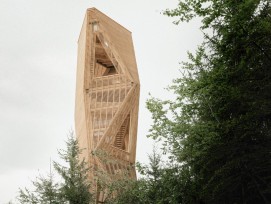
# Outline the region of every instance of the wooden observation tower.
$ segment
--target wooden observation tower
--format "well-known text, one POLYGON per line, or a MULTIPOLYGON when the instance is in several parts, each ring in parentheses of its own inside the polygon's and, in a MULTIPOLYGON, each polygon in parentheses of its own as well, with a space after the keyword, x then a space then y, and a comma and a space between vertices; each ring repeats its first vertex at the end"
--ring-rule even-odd
MULTIPOLYGON (((81 31, 78 43, 78 57, 76 87, 75 124, 76 135, 79 143, 79 147, 83 149, 82 155, 89 164, 102 171, 106 172, 112 178, 120 172, 128 171, 129 177, 136 178, 135 168, 134 168, 136 153, 137 129, 138 117, 139 95, 140 86, 132 39, 131 32, 95 8, 92 8, 87 10, 81 31), (98 151, 103 151, 114 159, 115 163, 105 162, 94 154, 98 151)), ((102 201, 104 195, 98 195, 97 200, 102 201)), ((96 178, 94 174, 90 173, 90 179, 96 178)))

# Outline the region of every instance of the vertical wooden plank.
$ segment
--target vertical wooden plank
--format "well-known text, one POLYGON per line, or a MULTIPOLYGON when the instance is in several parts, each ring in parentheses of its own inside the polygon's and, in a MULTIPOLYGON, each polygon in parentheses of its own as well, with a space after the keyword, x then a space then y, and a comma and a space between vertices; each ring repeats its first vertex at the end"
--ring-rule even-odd
MULTIPOLYGON (((93 165, 102 170, 107 172, 111 172, 112 176, 111 179, 115 178, 113 174, 124 172, 130 164, 135 162, 138 112, 139 94, 139 82, 132 40, 131 32, 126 29, 96 9, 88 9, 82 30, 80 36, 78 46, 78 55, 77 76, 75 125, 80 147, 88 146, 85 154, 93 165), (103 57, 98 55, 100 45, 96 44, 97 35, 108 56, 118 73, 117 75, 102 76, 107 74, 109 67, 104 59, 103 65, 96 63, 96 58, 103 57), (110 154, 115 163, 106 164, 94 157, 90 160, 90 156, 91 151, 96 150, 96 146, 99 138, 103 138, 99 147, 110 154), (128 114, 130 114, 130 121, 128 131, 129 138, 127 147, 126 141, 119 141, 118 144, 125 142, 125 150, 120 144, 116 147, 110 146, 118 133, 121 140, 127 137, 125 130, 122 126, 128 114), (98 22, 99 28, 94 31, 91 23, 98 22), (108 138, 112 139, 109 144, 108 138)), ((101 201, 105 199, 106 192, 97 195, 97 200, 101 201)), ((130 175, 135 179, 136 176, 133 168, 130 175)))

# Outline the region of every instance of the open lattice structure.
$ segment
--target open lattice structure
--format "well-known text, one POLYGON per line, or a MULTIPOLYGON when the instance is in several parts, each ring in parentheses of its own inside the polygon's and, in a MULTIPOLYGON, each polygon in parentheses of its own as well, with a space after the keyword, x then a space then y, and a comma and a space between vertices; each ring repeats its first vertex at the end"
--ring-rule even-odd
MULTIPOLYGON (((130 177, 135 178, 136 176, 134 166, 135 162, 137 133, 139 94, 140 86, 135 57, 132 39, 131 32, 95 8, 92 8, 87 10, 78 43, 78 54, 77 75, 76 92, 75 123, 76 133, 79 143, 79 147, 83 149, 83 156, 91 166, 106 172, 113 177, 120 172, 126 171, 130 177), (94 153, 101 150, 106 153, 117 162, 104 162, 98 157, 94 153)), ((93 174, 89 176, 93 179, 93 174)))

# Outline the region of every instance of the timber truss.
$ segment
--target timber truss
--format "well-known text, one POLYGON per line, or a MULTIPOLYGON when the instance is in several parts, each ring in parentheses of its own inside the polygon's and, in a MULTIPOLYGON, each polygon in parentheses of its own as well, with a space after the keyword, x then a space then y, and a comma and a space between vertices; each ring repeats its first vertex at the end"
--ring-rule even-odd
MULTIPOLYGON (((80 35, 78 46, 77 84, 76 91, 76 105, 75 114, 76 132, 80 148, 84 148, 84 156, 90 165, 101 171, 106 172, 110 179, 121 173, 128 175, 131 178, 136 178, 135 168, 136 144, 138 115, 139 95, 139 91, 140 87, 133 47, 131 33, 126 29, 96 9, 88 9, 80 35), (95 154, 98 152, 103 152, 111 158, 106 161, 95 154)), ((102 201, 104 200, 105 193, 97 194, 97 200, 102 201)), ((89 177, 93 179, 95 175, 89 177)))

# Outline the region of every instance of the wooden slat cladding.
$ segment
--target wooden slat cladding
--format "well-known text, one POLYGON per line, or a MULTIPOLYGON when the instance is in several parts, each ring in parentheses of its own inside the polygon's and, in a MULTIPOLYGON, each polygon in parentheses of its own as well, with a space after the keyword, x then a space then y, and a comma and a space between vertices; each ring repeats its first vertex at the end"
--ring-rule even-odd
MULTIPOLYGON (((107 174, 108 180, 118 179, 121 175, 127 175, 132 178, 136 178, 135 165, 138 117, 139 95, 140 86, 135 57, 132 39, 131 32, 95 8, 87 9, 87 11, 78 42, 78 54, 76 96, 75 119, 75 128, 80 148, 83 148, 83 156, 96 171, 96 173, 90 171, 90 179, 94 179, 98 175, 97 171, 103 172, 107 174)), ((97 195, 97 202, 106 198, 106 192, 99 192, 97 195)))

